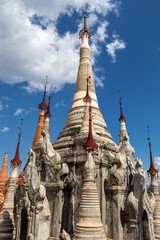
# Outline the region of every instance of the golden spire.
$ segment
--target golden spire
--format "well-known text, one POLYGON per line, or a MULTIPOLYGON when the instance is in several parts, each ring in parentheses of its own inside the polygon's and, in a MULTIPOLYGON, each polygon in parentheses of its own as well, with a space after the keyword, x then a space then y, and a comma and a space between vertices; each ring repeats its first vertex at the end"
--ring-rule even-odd
POLYGON ((42 130, 44 126, 44 118, 45 116, 44 109, 42 109, 40 114, 39 117, 39 121, 36 132, 33 143, 32 148, 33 149, 38 142, 40 138, 42 131, 42 130))
POLYGON ((33 143, 32 148, 33 149, 38 142, 40 138, 42 131, 42 130, 44 126, 45 113, 44 112, 45 109, 49 107, 48 106, 45 102, 46 88, 47 84, 47 80, 48 76, 46 76, 46 82, 44 92, 43 100, 41 104, 40 103, 38 107, 41 109, 41 112, 39 116, 39 121, 36 132, 33 143))
POLYGON ((8 178, 8 153, 6 152, 4 157, 3 164, 1 169, 0 178, 0 188, 2 191, 5 187, 5 184, 8 178))

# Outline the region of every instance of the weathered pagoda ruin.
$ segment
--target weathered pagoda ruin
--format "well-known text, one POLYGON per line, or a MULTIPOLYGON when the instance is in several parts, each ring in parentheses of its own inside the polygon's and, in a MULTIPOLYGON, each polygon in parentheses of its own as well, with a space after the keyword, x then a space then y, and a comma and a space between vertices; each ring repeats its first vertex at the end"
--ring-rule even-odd
POLYGON ((91 31, 87 28, 85 12, 84 21, 84 26, 79 35, 82 40, 80 48, 80 59, 76 85, 72 106, 68 113, 68 117, 62 131, 59 135, 56 142, 51 143, 50 138, 50 122, 51 116, 50 112, 51 96, 50 92, 49 103, 46 105, 46 84, 42 103, 39 106, 40 112, 38 125, 32 146, 29 152, 29 157, 24 168, 18 176, 18 167, 21 163, 19 156, 20 134, 15 157, 12 161, 12 172, 8 180, 7 171, 7 164, 8 156, 6 152, 0 176, 0 204, 1 208, 0 221, 0 240, 54 240, 58 239, 75 240, 100 240, 104 239, 125 240, 156 240, 160 239, 160 198, 156 175, 159 172, 154 168, 151 150, 151 144, 149 139, 151 166, 148 172, 151 176, 151 190, 149 194, 146 189, 145 175, 141 168, 142 164, 141 160, 135 158, 135 152, 130 143, 129 137, 126 126, 126 119, 123 114, 122 109, 122 102, 120 96, 120 137, 118 146, 113 140, 108 130, 97 101, 91 63, 91 52, 89 44, 89 40, 91 37, 91 31))

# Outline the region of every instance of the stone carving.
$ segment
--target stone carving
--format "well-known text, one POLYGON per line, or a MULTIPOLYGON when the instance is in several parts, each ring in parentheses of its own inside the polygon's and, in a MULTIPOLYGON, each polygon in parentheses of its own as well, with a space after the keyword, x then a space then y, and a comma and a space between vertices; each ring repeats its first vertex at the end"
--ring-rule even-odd
POLYGON ((114 185, 120 185, 124 184, 126 176, 126 162, 125 162, 126 160, 125 155, 123 149, 121 149, 121 152, 116 154, 115 161, 116 164, 110 169, 110 182, 114 185))
POLYGON ((60 155, 54 149, 51 143, 47 133, 44 131, 42 131, 41 138, 41 140, 35 148, 35 150, 36 154, 40 152, 41 154, 41 158, 37 159, 37 166, 39 166, 39 170, 43 171, 42 167, 44 167, 45 175, 46 176, 44 180, 46 182, 56 182, 60 180, 63 180, 65 177, 69 172, 69 170, 67 164, 63 163, 62 163, 60 155), (43 164, 44 162, 44 166, 43 164))
POLYGON ((126 205, 126 211, 129 212, 132 217, 132 218, 136 219, 137 214, 138 210, 138 199, 135 197, 133 192, 130 192, 127 198, 126 205))
MULTIPOLYGON (((42 210, 43 206, 43 202, 46 196, 46 191, 44 186, 40 184, 40 181, 38 175, 36 164, 36 155, 34 151, 30 148, 30 152, 29 155, 30 161, 27 167, 26 168, 24 176, 24 188, 27 192, 30 200, 31 201, 31 205, 35 205, 36 203, 36 211, 37 213, 42 210)), ((27 196, 25 202, 26 200, 25 206, 29 205, 27 203, 28 199, 27 196)), ((24 202, 24 197, 23 200, 24 202)))

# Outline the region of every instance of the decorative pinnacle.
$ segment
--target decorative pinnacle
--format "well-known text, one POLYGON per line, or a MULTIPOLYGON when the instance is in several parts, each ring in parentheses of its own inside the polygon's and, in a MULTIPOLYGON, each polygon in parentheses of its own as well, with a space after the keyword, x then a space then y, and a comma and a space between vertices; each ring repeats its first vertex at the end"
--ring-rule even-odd
POLYGON ((52 87, 51 85, 50 92, 49 101, 46 114, 45 113, 45 117, 47 117, 51 118, 50 109, 51 93, 52 87))
POLYGON ((158 174, 159 171, 155 169, 152 156, 151 146, 150 137, 149 130, 149 126, 147 126, 148 132, 148 138, 147 139, 149 142, 150 158, 150 167, 147 171, 148 174, 158 174))
POLYGON ((89 85, 88 87, 89 83, 89 79, 91 78, 90 75, 88 79, 87 77, 87 81, 86 79, 87 83, 86 95, 83 100, 86 102, 91 103, 91 97, 89 95, 89 85))
POLYGON ((98 146, 95 142, 92 135, 92 121, 91 110, 91 106, 90 104, 89 111, 89 116, 90 114, 89 121, 89 132, 87 140, 85 144, 83 144, 83 149, 90 150, 88 149, 92 149, 93 150, 98 148, 98 146))
POLYGON ((19 157, 19 147, 20 145, 21 131, 23 118, 21 118, 21 123, 19 128, 19 126, 17 127, 19 130, 20 131, 19 134, 18 142, 16 151, 14 159, 11 161, 11 164, 14 165, 14 164, 21 165, 22 162, 19 157))
MULTIPOLYGON (((123 114, 122 109, 122 105, 121 96, 119 96, 120 99, 119 103, 120 105, 120 113, 121 115, 119 119, 120 123, 122 121, 126 121, 126 119, 123 114)), ((120 95, 120 89, 119 91, 119 95, 120 95)))
POLYGON ((86 16, 86 9, 84 12, 84 27, 81 31, 80 29, 79 36, 79 38, 82 38, 83 33, 86 33, 84 32, 88 33, 88 38, 91 39, 91 35, 92 35, 90 30, 87 28, 86 21, 87 17, 86 16))
POLYGON ((48 106, 45 101, 46 89, 47 84, 47 80, 48 76, 46 76, 46 80, 44 92, 43 101, 42 100, 41 104, 38 105, 38 109, 39 107, 42 111, 42 109, 46 109, 48 106))

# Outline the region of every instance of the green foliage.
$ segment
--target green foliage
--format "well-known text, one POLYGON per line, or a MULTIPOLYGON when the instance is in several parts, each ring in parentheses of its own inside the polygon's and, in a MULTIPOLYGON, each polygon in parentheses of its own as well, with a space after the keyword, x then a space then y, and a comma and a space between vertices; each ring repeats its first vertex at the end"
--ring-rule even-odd
POLYGON ((79 127, 74 130, 74 134, 75 136, 80 133, 80 127, 79 127))
POLYGON ((61 166, 61 165, 59 162, 55 162, 52 166, 55 171, 56 171, 60 170, 61 166))
POLYGON ((107 142, 106 144, 103 140, 102 143, 102 149, 106 150, 106 153, 108 157, 108 163, 106 168, 107 174, 106 180, 108 181, 110 177, 110 170, 116 163, 113 157, 112 158, 109 152, 108 153, 108 149, 107 142))
POLYGON ((100 142, 102 143, 102 149, 107 150, 108 149, 107 145, 104 141, 100 142))
POLYGON ((114 159, 109 155, 108 156, 108 163, 106 168, 107 174, 106 180, 108 181, 110 178, 110 170, 116 163, 114 159))

